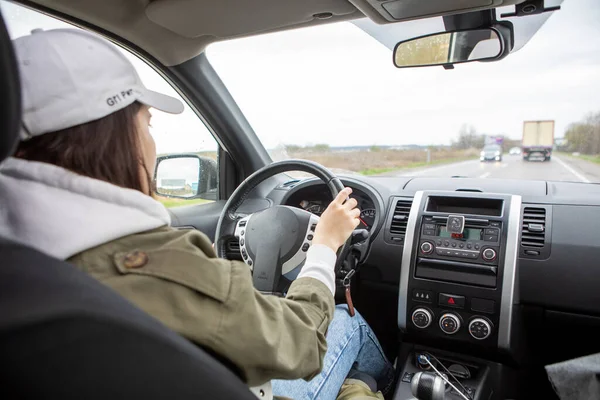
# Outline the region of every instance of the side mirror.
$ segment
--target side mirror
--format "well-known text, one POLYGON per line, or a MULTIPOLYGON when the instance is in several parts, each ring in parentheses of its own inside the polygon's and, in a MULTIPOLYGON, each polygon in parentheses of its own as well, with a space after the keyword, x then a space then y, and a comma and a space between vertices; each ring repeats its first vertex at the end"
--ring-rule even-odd
POLYGON ((483 28, 484 29, 465 30, 437 33, 407 40, 399 43, 395 46, 393 60, 395 66, 399 68, 444 65, 486 60, 496 60, 504 57, 507 53, 511 39, 503 36, 509 34, 507 29, 483 28))
POLYGON ((200 198, 211 200, 217 200, 218 186, 218 170, 216 161, 210 158, 200 156, 193 154, 175 154, 158 157, 155 169, 154 182, 155 190, 156 194, 166 197, 188 199, 200 198))

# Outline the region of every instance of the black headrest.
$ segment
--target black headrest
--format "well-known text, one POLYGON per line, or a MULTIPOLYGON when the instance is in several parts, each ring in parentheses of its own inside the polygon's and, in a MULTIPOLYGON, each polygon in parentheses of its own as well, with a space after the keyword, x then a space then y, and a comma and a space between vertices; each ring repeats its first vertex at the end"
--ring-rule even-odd
POLYGON ((0 101, 0 162, 6 158, 11 156, 18 142, 19 136, 21 116, 21 100, 20 83, 15 55, 12 44, 3 19, 0 12, 0 88, 2 88, 2 101, 0 101))

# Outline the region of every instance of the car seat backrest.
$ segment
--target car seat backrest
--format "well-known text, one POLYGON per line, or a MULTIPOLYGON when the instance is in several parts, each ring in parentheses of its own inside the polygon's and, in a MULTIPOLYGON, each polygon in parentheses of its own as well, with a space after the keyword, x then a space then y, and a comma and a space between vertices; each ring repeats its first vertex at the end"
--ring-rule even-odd
POLYGON ((20 126, 21 108, 20 84, 16 60, 10 39, 1 14, 0 15, 0 88, 2 88, 2 100, 0 103, 0 162, 12 154, 18 142, 20 126))
MULTIPOLYGON (((213 357, 167 328, 100 283, 71 265, 0 237, 0 382, 0 398, 38 399, 43 398, 122 399, 227 399, 256 400, 247 386, 213 357)), ((13 48, 0 14, 0 86, 3 98, 0 104, 0 162, 12 154, 17 143, 20 126, 20 88, 13 48)))

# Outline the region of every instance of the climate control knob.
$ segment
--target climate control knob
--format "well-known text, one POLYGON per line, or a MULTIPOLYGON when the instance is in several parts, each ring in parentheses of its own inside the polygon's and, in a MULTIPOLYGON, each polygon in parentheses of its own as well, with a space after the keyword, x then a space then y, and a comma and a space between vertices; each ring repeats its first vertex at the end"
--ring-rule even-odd
POLYGON ((497 255, 496 251, 495 250, 491 248, 488 248, 484 250, 482 254, 483 259, 487 261, 492 261, 496 259, 497 255))
POLYGON ((424 308, 418 308, 413 311, 411 318, 413 323, 417 328, 424 329, 431 325, 433 317, 431 313, 428 309, 424 308))
POLYGON ((474 318, 469 324, 468 328, 470 335, 474 338, 478 340, 483 340, 487 338, 491 335, 492 331, 492 327, 490 323, 486 320, 482 318, 474 318))
POLYGON ((450 313, 445 313, 440 317, 439 324, 441 330, 446 334, 451 335, 457 333, 461 327, 461 323, 459 317, 454 314, 450 313))
POLYGON ((420 247, 422 253, 425 254, 430 254, 433 252, 434 248, 433 244, 429 242, 423 242, 420 247))

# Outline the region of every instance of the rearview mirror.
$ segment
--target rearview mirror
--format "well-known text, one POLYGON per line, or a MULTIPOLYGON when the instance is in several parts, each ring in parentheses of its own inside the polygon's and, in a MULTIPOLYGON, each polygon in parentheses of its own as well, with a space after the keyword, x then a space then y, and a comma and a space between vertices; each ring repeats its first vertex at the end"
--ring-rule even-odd
POLYGON ((154 181, 156 194, 166 197, 189 199, 198 198, 213 200, 217 200, 217 164, 215 160, 207 157, 203 157, 193 154, 176 154, 172 155, 162 156, 157 158, 154 181))
POLYGON ((394 65, 399 68, 444 65, 476 61, 495 59, 503 55, 504 49, 503 42, 497 31, 491 28, 467 30, 438 33, 411 39, 397 44, 394 50, 394 65))

